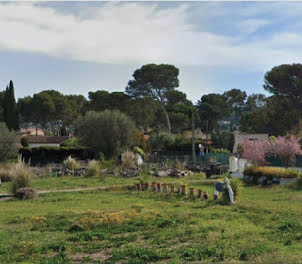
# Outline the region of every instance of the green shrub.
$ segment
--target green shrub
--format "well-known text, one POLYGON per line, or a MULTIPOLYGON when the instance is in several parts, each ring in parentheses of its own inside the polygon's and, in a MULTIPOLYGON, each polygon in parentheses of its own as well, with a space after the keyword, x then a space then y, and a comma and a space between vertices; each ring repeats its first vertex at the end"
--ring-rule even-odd
POLYGON ((26 187, 30 187, 31 182, 33 175, 33 173, 28 165, 20 159, 19 159, 17 163, 13 164, 11 170, 10 169, 11 187, 11 191, 15 194, 18 189, 26 187))
POLYGON ((75 123, 75 126, 80 144, 92 149, 97 153, 101 151, 108 157, 118 156, 121 152, 129 147, 134 143, 135 139, 135 125, 133 121, 126 115, 117 110, 106 110, 101 112, 88 111, 84 116, 78 118, 75 123))
POLYGON ((0 161, 3 161, 8 160, 12 158, 16 158, 17 157, 18 147, 18 142, 20 142, 20 140, 17 134, 14 130, 10 131, 7 127, 5 123, 1 122, 0 123, 0 153, 1 153, 0 157, 0 161))
POLYGON ((12 166, 12 164, 8 163, 3 163, 2 165, 1 163, 0 170, 0 178, 2 182, 6 182, 11 181, 10 170, 12 166))
POLYGON ((27 162, 30 160, 32 164, 38 164, 57 163, 61 163, 69 156, 75 157, 75 158, 80 160, 91 159, 95 158, 95 152, 91 150, 84 147, 62 147, 42 146, 44 147, 26 148, 20 148, 18 153, 22 155, 22 159, 27 162))
POLYGON ((29 145, 29 143, 28 139, 23 137, 22 139, 21 137, 21 145, 24 147, 28 147, 29 145))
POLYGON ((71 137, 73 138, 70 138, 64 141, 60 144, 60 147, 72 147, 74 148, 81 147, 79 143, 77 138, 75 137, 71 137))
POLYGON ((98 161, 94 160, 90 160, 87 166, 86 171, 86 172, 85 176, 88 177, 96 176, 100 174, 100 165, 98 161))
MULTIPOLYGON (((233 178, 231 179, 230 180, 230 185, 234 193, 234 201, 236 201, 240 198, 243 186, 243 183, 241 179, 237 178, 233 178)), ((226 204, 230 202, 229 198, 229 194, 227 189, 225 189, 222 194, 222 202, 226 204)))
POLYGON ((80 167, 81 167, 79 162, 75 159, 70 156, 68 158, 64 160, 62 165, 63 169, 67 169, 72 171, 74 172, 80 169, 80 167))
POLYGON ((290 169, 274 167, 247 167, 244 171, 244 175, 249 176, 253 176, 251 177, 258 178, 264 176, 268 177, 269 178, 296 178, 300 176, 302 176, 302 174, 294 169, 290 169))
POLYGON ((230 151, 226 149, 220 148, 210 148, 210 152, 213 153, 228 153, 226 154, 230 153, 230 151))

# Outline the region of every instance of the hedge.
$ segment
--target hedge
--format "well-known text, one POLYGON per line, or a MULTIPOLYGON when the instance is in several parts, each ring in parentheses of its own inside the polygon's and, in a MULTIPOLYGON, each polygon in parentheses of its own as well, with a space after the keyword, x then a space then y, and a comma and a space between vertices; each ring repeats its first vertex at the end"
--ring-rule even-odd
POLYGON ((246 176, 250 176, 258 178, 265 176, 271 178, 296 178, 300 176, 300 178, 302 174, 294 169, 290 169, 273 167, 247 167, 244 171, 244 175, 246 176))
POLYGON ((28 147, 19 149, 19 154, 21 154, 23 159, 27 162, 31 162, 33 164, 58 163, 60 163, 64 160, 69 156, 73 157, 80 160, 92 159, 96 156, 94 152, 86 148, 82 147, 61 147, 41 146, 43 147, 29 148, 28 147))

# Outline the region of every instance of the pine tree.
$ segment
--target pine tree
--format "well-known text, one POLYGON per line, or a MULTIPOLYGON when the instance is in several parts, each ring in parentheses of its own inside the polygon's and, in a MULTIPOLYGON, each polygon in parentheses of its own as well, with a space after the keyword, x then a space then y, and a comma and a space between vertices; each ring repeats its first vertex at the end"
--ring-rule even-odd
POLYGON ((19 119, 16 101, 15 102, 14 90, 14 86, 12 81, 10 81, 9 86, 6 87, 6 91, 5 91, 3 107, 4 117, 5 122, 10 130, 12 129, 17 130, 19 126, 19 119))

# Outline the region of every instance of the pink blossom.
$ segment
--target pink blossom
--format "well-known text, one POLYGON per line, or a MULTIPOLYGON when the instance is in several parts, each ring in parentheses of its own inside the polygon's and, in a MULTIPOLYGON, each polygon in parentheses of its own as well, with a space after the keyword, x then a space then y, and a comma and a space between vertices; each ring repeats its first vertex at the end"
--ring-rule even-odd
POLYGON ((283 166, 287 166, 286 167, 294 165, 296 161, 296 155, 302 154, 299 141, 295 136, 287 136, 285 137, 279 136, 274 140, 256 140, 250 141, 252 140, 247 140, 243 143, 242 148, 242 157, 248 160, 257 166, 266 164, 266 155, 272 155, 280 158, 283 166))
POLYGON ((292 136, 288 136, 284 137, 278 136, 276 140, 272 142, 271 143, 271 150, 270 152, 275 155, 281 159, 283 165, 288 167, 294 165, 296 161, 296 155, 302 154, 299 141, 296 137, 292 136))
POLYGON ((266 154, 269 152, 270 148, 270 144, 268 140, 245 140, 243 144, 242 145, 242 157, 253 163, 253 164, 257 166, 266 164, 266 154))

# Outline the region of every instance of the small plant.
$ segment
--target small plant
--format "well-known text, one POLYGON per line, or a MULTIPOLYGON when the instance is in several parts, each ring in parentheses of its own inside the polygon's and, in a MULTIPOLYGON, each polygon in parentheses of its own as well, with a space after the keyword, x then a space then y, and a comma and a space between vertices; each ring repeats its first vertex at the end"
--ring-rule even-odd
MULTIPOLYGON (((232 178, 234 179, 230 179, 230 185, 233 191, 234 195, 234 201, 236 201, 240 198, 243 186, 242 180, 238 178, 232 178)), ((222 194, 222 202, 226 204, 230 202, 228 190, 226 189, 225 189, 222 194)))
POLYGON ((30 186, 33 175, 33 173, 28 165, 24 162, 23 162, 21 158, 19 158, 17 163, 13 164, 13 165, 10 171, 10 176, 12 184, 11 186, 11 190, 14 194, 16 193, 18 189, 30 186))
POLYGON ((29 143, 28 139, 23 137, 22 139, 21 137, 21 145, 24 147, 29 147, 29 143))
POLYGON ((85 175, 86 177, 90 177, 95 176, 100 174, 100 165, 98 161, 94 160, 90 160, 86 169, 86 173, 85 175))
POLYGON ((67 169, 72 171, 74 172, 80 169, 80 163, 75 159, 70 156, 68 156, 68 158, 64 160, 62 165, 65 170, 67 169))
POLYGON ((127 150, 123 152, 122 157, 122 169, 136 168, 135 161, 135 156, 133 152, 127 150))
POLYGON ((300 176, 302 176, 302 174, 294 169, 289 169, 274 167, 248 167, 244 170, 244 174, 247 176, 251 176, 257 178, 264 176, 271 178, 296 178, 300 176))

